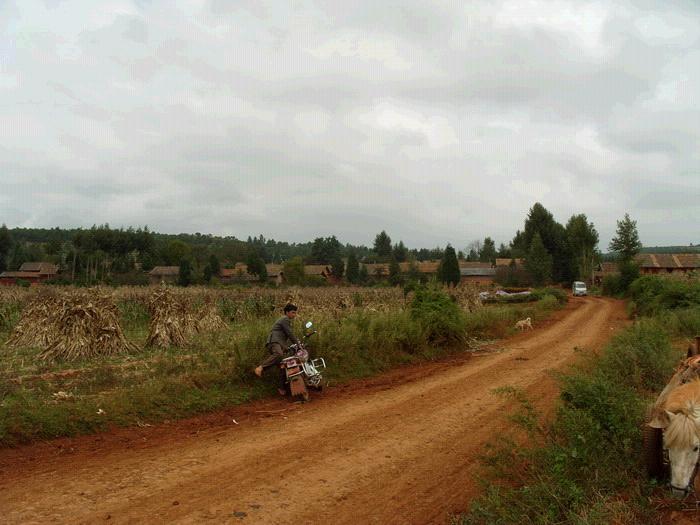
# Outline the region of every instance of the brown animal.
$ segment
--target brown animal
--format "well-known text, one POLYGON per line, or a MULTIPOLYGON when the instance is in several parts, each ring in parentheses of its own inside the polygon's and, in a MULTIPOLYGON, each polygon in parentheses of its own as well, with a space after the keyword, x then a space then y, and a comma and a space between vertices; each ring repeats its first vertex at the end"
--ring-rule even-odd
POLYGON ((531 319, 529 316, 528 318, 521 320, 520 320, 515 323, 515 327, 523 332, 526 328, 532 330, 533 328, 531 323, 531 319))

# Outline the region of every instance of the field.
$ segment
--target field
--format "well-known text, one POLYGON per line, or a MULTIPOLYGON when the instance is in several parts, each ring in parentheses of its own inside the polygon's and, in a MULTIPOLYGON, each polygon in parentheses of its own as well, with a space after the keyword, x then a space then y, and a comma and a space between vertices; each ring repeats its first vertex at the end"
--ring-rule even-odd
POLYGON ((300 305, 300 319, 313 321, 320 334, 311 341, 311 351, 329 361, 327 379, 332 384, 377 373, 398 365, 433 359, 449 353, 477 348, 486 341, 509 334, 515 320, 530 316, 537 322, 559 306, 556 297, 544 293, 536 303, 481 307, 472 288, 437 289, 417 301, 415 292, 405 293, 399 288, 335 288, 239 289, 132 287, 77 290, 47 287, 42 289, 0 289, 0 389, 2 397, 0 416, 0 444, 9 445, 28 441, 103 430, 112 426, 148 425, 152 422, 178 418, 270 395, 275 390, 272 376, 260 382, 249 372, 264 356, 264 341, 270 326, 288 300, 300 305))

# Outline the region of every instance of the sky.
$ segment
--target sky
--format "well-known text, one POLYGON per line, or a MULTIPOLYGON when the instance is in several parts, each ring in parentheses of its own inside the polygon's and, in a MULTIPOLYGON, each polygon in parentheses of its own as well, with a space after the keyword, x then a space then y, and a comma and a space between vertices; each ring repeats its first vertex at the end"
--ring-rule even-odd
POLYGON ((508 244, 535 201, 541 203, 564 225, 572 214, 584 213, 600 233, 600 248, 605 251, 619 221, 627 212, 636 222, 643 245, 700 244, 700 3, 694 1, 570 2, 562 0, 349 2, 182 0, 0 0, 0 221, 12 227, 144 226, 163 233, 198 232, 247 238, 251 234, 298 243, 334 234, 343 242, 370 245, 381 229, 410 247, 463 246, 486 236, 508 244))

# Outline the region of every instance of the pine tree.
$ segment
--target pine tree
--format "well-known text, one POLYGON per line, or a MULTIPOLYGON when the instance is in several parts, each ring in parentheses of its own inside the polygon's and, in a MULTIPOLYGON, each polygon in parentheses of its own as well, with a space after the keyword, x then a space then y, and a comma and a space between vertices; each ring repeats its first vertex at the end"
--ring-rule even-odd
POLYGON ((406 261, 408 257, 408 250, 404 244, 403 241, 399 241, 399 243, 393 247, 393 256, 397 262, 401 263, 406 261))
POLYGON ((531 275, 535 286, 542 286, 547 280, 551 278, 552 270, 552 257, 546 249, 538 232, 536 232, 533 236, 529 251, 525 263, 527 269, 531 275))
POLYGON ((571 216, 566 226, 567 240, 572 259, 571 266, 574 272, 573 278, 586 280, 592 278, 593 267, 594 259, 599 238, 593 223, 589 223, 585 213, 571 216))
POLYGON ((340 254, 336 254, 331 261, 331 269, 333 276, 338 279, 342 279, 345 271, 345 266, 340 254))
POLYGON ((374 246, 374 251, 380 259, 387 260, 391 256, 392 250, 391 238, 387 234, 384 230, 375 237, 374 246))
POLYGON ((486 237, 483 242, 483 243, 479 257, 480 262, 486 262, 495 263, 496 253, 495 243, 490 237, 486 237))
POLYGON ((359 270, 358 275, 358 283, 363 284, 367 283, 367 282, 369 278, 367 267, 364 265, 362 265, 359 270))
POLYGON ((349 283, 356 284, 359 278, 359 263, 357 258, 354 253, 350 253, 348 257, 347 263, 346 274, 346 278, 349 283))
POLYGON ((178 284, 181 286, 189 286, 192 282, 193 278, 192 273, 192 267, 189 259, 184 259, 180 261, 178 277, 178 284))
POLYGON ((392 256, 389 266, 389 281, 392 286, 397 286, 403 284, 403 279, 399 263, 396 258, 392 256))
POLYGON ((610 250, 617 253, 619 258, 620 262, 628 262, 632 261, 642 248, 642 244, 639 239, 636 225, 636 221, 632 221, 627 213, 626 213, 623 219, 617 222, 616 236, 611 241, 609 245, 610 250))
POLYGON ((449 243, 446 248, 440 265, 438 277, 442 282, 457 285, 461 281, 461 274, 455 250, 449 243))

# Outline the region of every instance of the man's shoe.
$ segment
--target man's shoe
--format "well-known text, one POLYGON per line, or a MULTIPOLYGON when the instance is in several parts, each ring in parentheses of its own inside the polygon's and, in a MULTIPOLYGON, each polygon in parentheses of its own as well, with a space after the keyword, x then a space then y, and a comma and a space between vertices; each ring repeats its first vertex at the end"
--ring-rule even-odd
POLYGON ((254 370, 255 375, 259 377, 262 377, 263 368, 261 366, 257 366, 254 370))
POLYGON ((284 396, 286 396, 287 393, 285 389, 279 388, 278 388, 277 392, 278 390, 279 395, 284 396))

